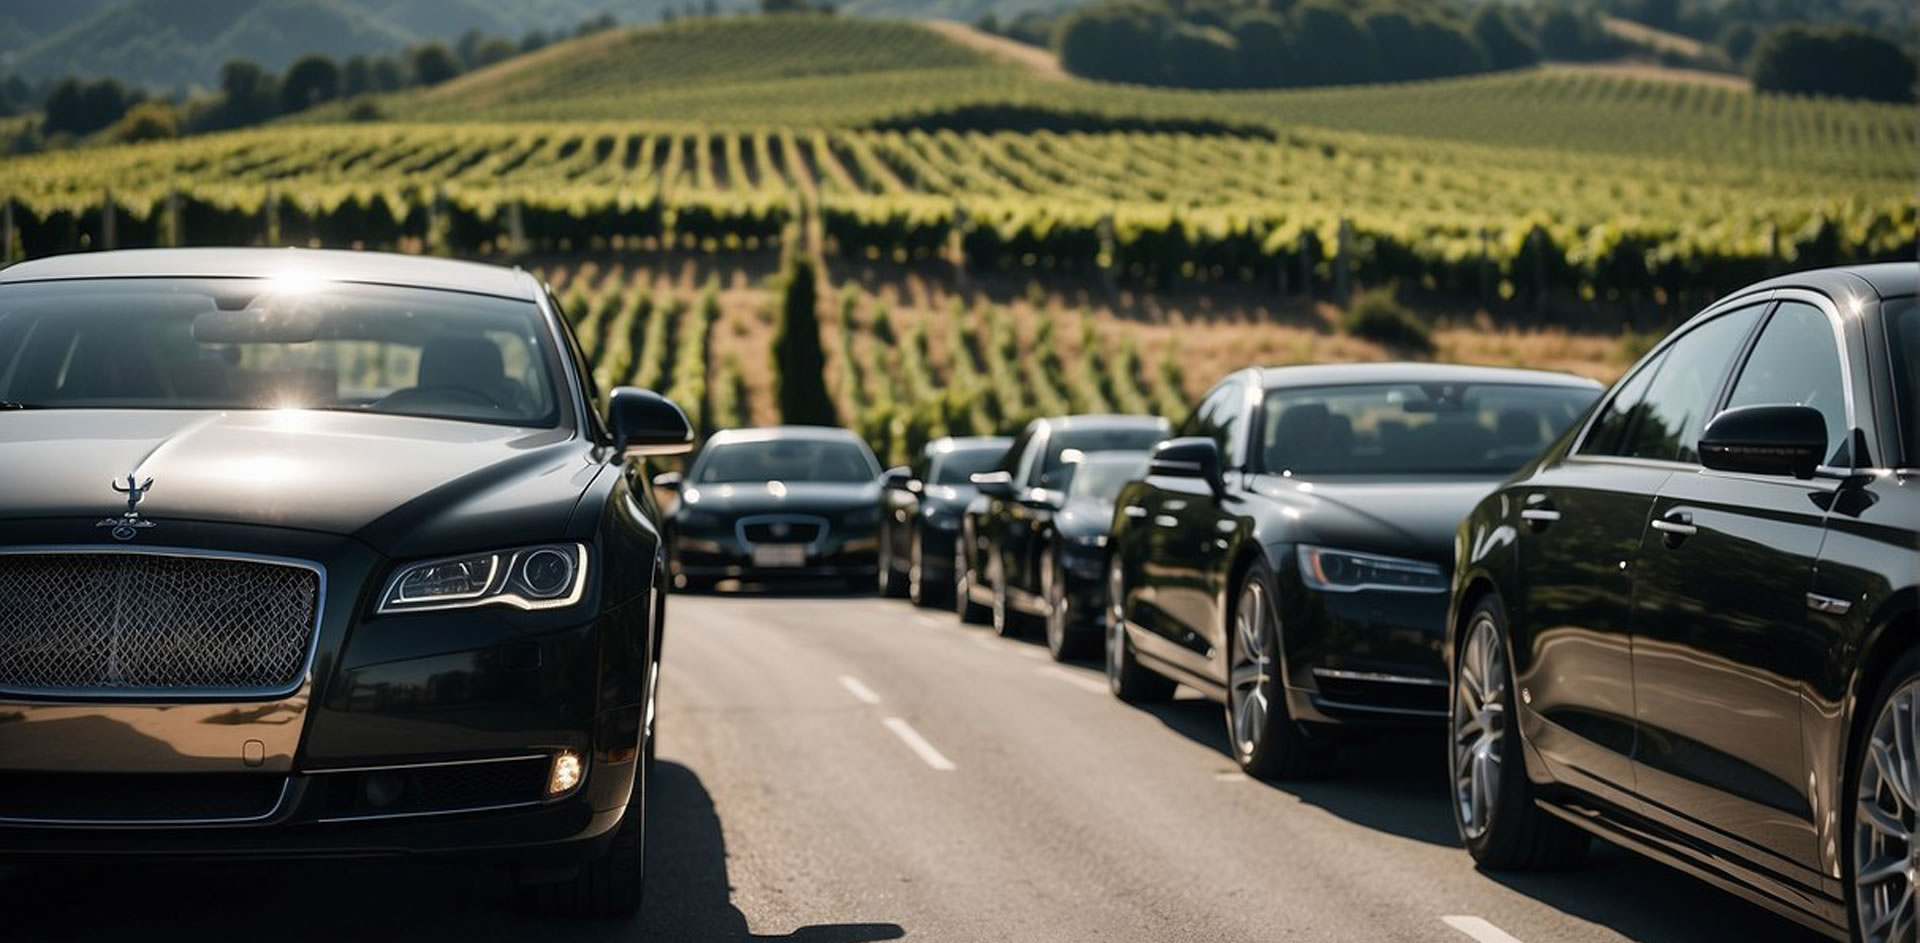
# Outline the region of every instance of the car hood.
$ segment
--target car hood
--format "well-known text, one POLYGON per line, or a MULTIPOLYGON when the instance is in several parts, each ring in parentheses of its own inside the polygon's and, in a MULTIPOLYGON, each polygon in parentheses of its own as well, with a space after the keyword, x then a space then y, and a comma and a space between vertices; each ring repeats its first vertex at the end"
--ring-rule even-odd
POLYGON ((756 482, 693 484, 687 488, 681 506, 697 508, 702 511, 737 516, 765 513, 834 513, 877 506, 880 490, 877 482, 842 483, 838 482, 756 482))
MULTIPOLYGON (((162 526, 169 520, 259 525, 355 536, 390 554, 421 552, 475 541, 489 546, 488 534, 509 535, 517 541, 561 538, 572 509, 599 466, 588 461, 588 448, 567 430, 533 430, 427 418, 317 411, 49 410, 0 415, 0 481, 6 482, 0 519, 102 519, 127 512, 127 499, 112 484, 153 481, 136 508, 157 530, 140 543, 163 544, 162 526)), ((85 541, 97 537, 90 525, 85 541)))
POLYGON ((1333 482, 1300 480, 1278 476, 1259 476, 1252 489, 1282 505, 1292 531, 1279 539, 1430 561, 1451 568, 1452 542, 1457 526, 1478 501, 1499 485, 1499 479, 1333 482))

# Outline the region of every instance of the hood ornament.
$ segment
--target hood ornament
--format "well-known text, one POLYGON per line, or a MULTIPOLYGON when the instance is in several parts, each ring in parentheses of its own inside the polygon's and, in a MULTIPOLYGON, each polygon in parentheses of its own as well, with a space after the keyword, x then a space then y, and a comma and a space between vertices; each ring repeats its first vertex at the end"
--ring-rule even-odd
POLYGON ((124 481, 117 479, 110 484, 115 491, 126 495, 127 509, 123 515, 104 519, 96 524, 96 528, 111 528, 111 534, 116 540, 127 541, 137 537, 140 531, 157 526, 154 521, 142 519, 137 509, 140 502, 152 488, 153 480, 150 476, 142 481, 130 473, 124 481))

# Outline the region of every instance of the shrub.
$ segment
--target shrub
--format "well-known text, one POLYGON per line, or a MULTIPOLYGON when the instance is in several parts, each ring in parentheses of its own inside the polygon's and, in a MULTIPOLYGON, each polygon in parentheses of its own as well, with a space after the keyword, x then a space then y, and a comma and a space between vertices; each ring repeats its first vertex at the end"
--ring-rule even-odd
POLYGON ((1341 327, 1348 335, 1376 343, 1401 356, 1430 357, 1436 349, 1428 327, 1414 312, 1398 302, 1394 285, 1381 288, 1357 291, 1341 319, 1341 327))

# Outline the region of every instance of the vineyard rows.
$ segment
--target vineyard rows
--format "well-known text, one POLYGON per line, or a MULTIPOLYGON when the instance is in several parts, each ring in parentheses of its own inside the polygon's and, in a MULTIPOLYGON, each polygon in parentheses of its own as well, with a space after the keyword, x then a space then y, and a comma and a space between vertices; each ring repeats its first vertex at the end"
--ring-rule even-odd
MULTIPOLYGON (((822 321, 823 346, 829 353, 828 378, 839 420, 862 433, 884 459, 899 461, 932 437, 1013 431, 1035 416, 1073 412, 1154 412, 1179 416, 1188 406, 1176 348, 1166 348, 1154 360, 1144 356, 1134 340, 1103 334, 1091 312, 1080 311, 1072 340, 1058 335, 1054 316, 1016 317, 1005 308, 953 306, 950 318, 915 318, 904 332, 895 328, 888 302, 851 282, 838 289, 833 312, 822 321), (931 337, 927 326, 940 322, 942 337, 931 337)), ((767 371, 771 352, 760 351, 755 361, 743 362, 740 350, 720 356, 714 342, 720 319, 719 283, 710 277, 689 305, 670 287, 656 286, 647 270, 585 263, 538 273, 552 282, 603 389, 625 384, 663 390, 686 410, 700 433, 755 423, 747 371, 767 371)))
POLYGON ((24 255, 96 245, 244 243, 416 244, 462 254, 674 247, 715 251, 769 248, 799 218, 817 218, 830 252, 874 260, 948 259, 978 270, 1060 270, 1150 282, 1258 280, 1300 289, 1330 284, 1340 255, 1362 284, 1396 280, 1431 291, 1486 297, 1560 291, 1609 300, 1675 296, 1686 284, 1736 284, 1773 269, 1913 253, 1917 215, 1905 173, 1882 172, 1878 155, 1913 151, 1915 128, 1833 112, 1833 121, 1788 127, 1787 140, 1827 139, 1829 161, 1854 156, 1851 175, 1818 160, 1798 169, 1491 147, 1323 132, 1260 138, 1168 133, 989 133, 775 129, 737 133, 595 124, 355 126, 291 128, 10 160, 1 187, 24 255))

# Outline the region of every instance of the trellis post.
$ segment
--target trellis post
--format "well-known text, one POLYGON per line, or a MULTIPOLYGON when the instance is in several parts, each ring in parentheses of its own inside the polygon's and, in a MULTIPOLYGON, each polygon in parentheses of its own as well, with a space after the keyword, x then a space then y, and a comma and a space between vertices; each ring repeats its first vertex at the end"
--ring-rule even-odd
POLYGON ((101 212, 102 219, 101 234, 101 248, 107 250, 116 249, 117 235, 117 217, 115 204, 111 189, 103 190, 103 196, 101 212))

